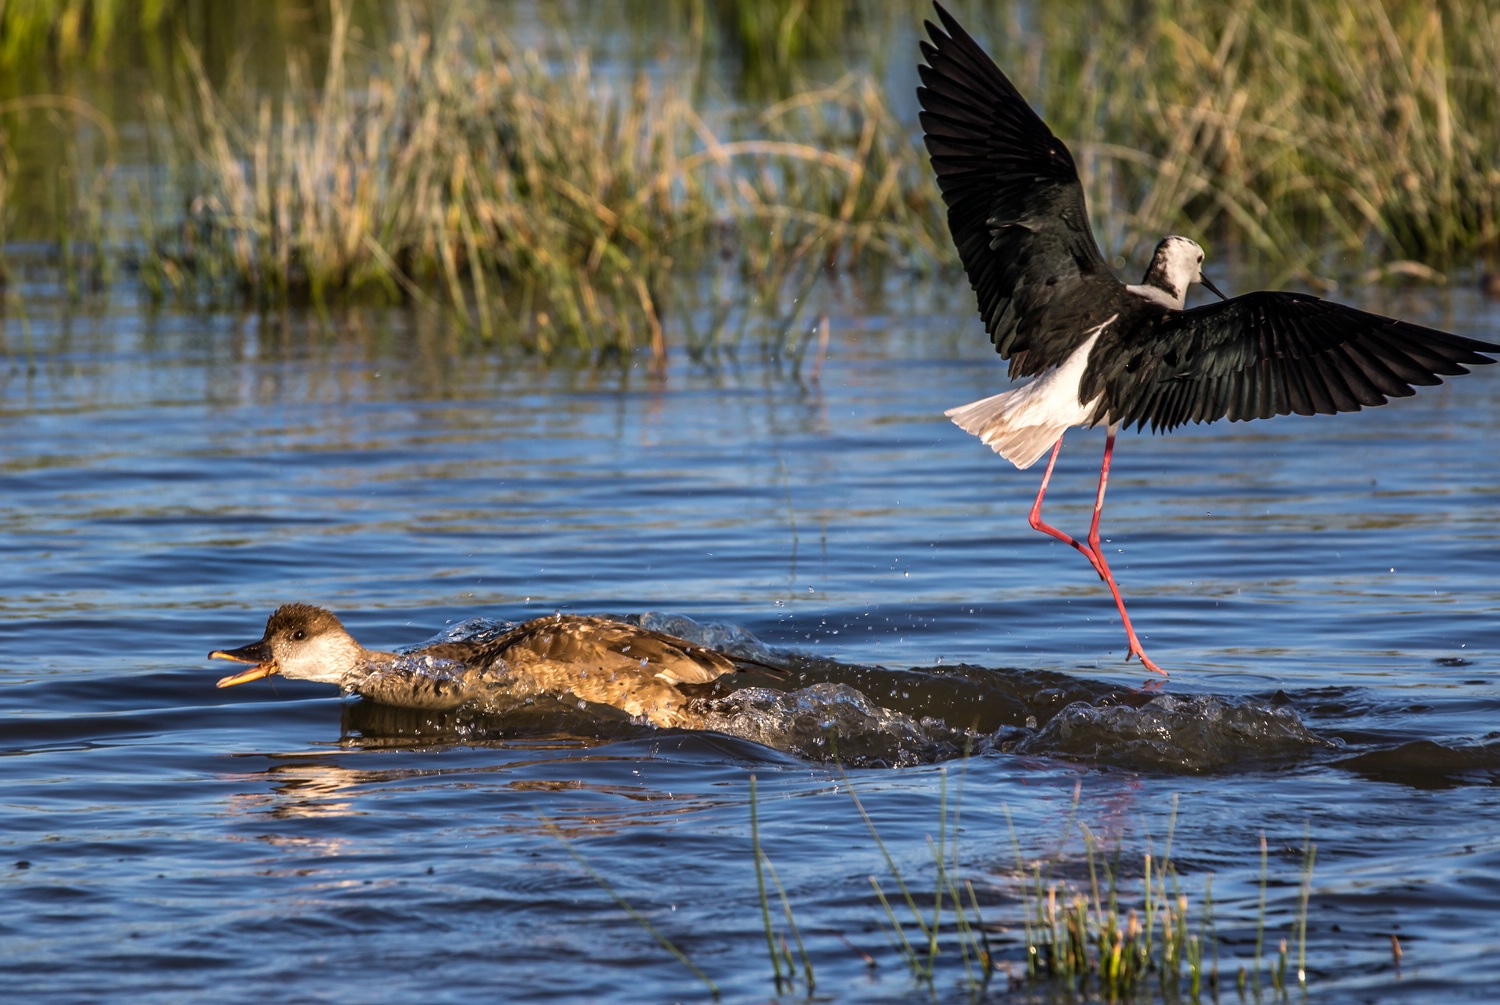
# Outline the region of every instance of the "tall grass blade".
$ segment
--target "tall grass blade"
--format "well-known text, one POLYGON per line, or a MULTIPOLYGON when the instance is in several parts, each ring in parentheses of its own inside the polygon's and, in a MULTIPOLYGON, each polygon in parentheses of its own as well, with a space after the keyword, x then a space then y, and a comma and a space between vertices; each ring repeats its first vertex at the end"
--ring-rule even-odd
POLYGON ((1260 834, 1260 857, 1259 902, 1257 917, 1254 965, 1255 985, 1259 990, 1263 956, 1265 919, 1268 878, 1268 842, 1263 830, 1260 834))
POLYGON ((869 881, 876 896, 886 913, 892 929, 904 957, 913 973, 919 973, 921 969, 919 957, 904 934, 904 930, 892 907, 880 886, 879 882, 874 876, 870 876, 869 881))
POLYGON ((705 984, 713 997, 717 1000, 720 992, 718 986, 679 948, 669 938, 653 925, 647 917, 633 907, 587 860, 569 841, 561 829, 552 820, 539 815, 542 824, 562 845, 580 866, 628 915, 705 984))
POLYGON ((936 937, 928 928, 922 914, 904 880, 900 871, 858 795, 856 790, 841 763, 835 762, 840 778, 857 810, 876 844, 922 935, 930 941, 936 937))
MULTIPOLYGON (((788 927, 802 962, 807 991, 811 993, 815 986, 814 971, 798 927, 795 921, 788 897, 773 864, 769 859, 765 857, 765 865, 781 903, 788 927)), ((790 953, 784 950, 790 974, 791 963, 790 953)))
POLYGON ((763 867, 763 853, 761 847, 758 823, 756 776, 752 774, 749 779, 749 791, 752 850, 755 867, 758 893, 768 951, 772 963, 774 980, 779 994, 784 979, 776 946, 775 935, 772 923, 763 867))
POLYGON ((1304 843, 1304 860, 1299 911, 1296 929, 1298 944, 1297 980, 1299 984, 1305 987, 1307 983, 1306 968, 1306 949, 1311 888, 1317 847, 1310 841, 1310 827, 1304 843))

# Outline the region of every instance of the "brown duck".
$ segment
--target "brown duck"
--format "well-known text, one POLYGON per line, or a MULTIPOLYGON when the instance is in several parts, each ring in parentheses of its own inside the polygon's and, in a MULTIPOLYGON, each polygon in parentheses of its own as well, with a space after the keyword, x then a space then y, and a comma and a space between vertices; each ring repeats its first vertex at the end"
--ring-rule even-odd
POLYGON ((469 703, 484 705, 488 697, 503 694, 509 705, 540 695, 567 697, 613 707, 658 726, 697 726, 701 719, 679 686, 710 684, 731 673, 756 672, 781 677, 783 672, 748 659, 733 657, 674 636, 611 618, 564 614, 534 619, 486 640, 442 643, 401 654, 369 650, 357 643, 331 611, 298 602, 281 606, 269 617, 262 639, 241 648, 210 651, 209 657, 255 664, 251 669, 218 680, 221 688, 272 675, 331 683, 380 703, 411 708, 446 709, 469 703))

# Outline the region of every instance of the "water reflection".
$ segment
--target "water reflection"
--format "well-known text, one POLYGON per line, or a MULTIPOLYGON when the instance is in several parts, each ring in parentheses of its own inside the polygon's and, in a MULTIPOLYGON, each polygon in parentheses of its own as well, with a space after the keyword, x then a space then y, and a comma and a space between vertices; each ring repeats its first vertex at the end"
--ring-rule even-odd
POLYGON ((264 778, 269 783, 266 791, 237 793, 229 798, 231 815, 258 816, 264 815, 276 819, 304 819, 346 816, 366 811, 357 808, 351 789, 381 780, 377 773, 349 769, 338 763, 318 760, 300 755, 279 760, 264 771, 264 778))
MULTIPOLYGON (((738 791, 683 792, 648 783, 637 756, 583 753, 605 740, 551 735, 521 742, 489 741, 484 746, 507 754, 497 763, 466 763, 458 767, 437 766, 370 768, 318 755, 273 755, 273 763, 259 774, 233 776, 241 789, 226 796, 226 815, 282 821, 308 821, 372 815, 378 803, 399 804, 411 798, 439 805, 450 795, 478 791, 515 796, 479 834, 563 834, 569 837, 616 835, 623 828, 660 825, 674 818, 741 802, 744 794, 738 791), (543 750, 560 756, 535 759, 524 754, 543 750), (257 783, 253 792, 242 789, 247 780, 257 783), (540 806, 547 806, 545 820, 537 815, 540 806)), ((258 835, 255 840, 319 857, 337 857, 357 848, 352 839, 321 831, 300 831, 258 835)), ((347 746, 368 760, 391 747, 362 740, 347 746)), ((702 743, 700 752, 720 759, 729 751, 722 743, 702 743)), ((695 745, 686 738, 675 745, 695 745)))

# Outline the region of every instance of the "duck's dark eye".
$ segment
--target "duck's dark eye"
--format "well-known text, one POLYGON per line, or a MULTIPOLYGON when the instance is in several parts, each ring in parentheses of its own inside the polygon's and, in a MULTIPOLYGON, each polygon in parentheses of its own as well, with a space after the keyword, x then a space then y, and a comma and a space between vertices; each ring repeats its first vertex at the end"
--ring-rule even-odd
POLYGON ((295 630, 292 635, 292 639, 295 641, 301 641, 305 639, 306 635, 305 631, 301 630, 295 630))

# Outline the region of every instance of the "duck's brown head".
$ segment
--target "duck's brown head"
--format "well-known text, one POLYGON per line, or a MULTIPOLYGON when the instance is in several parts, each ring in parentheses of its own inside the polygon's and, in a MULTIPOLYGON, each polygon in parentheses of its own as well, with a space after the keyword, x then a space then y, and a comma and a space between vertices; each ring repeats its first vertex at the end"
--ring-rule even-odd
POLYGON ((208 657, 255 664, 251 669, 220 679, 216 686, 226 687, 278 673, 289 678, 340 684, 347 673, 359 666, 366 652, 348 633, 334 614, 326 609, 302 603, 292 603, 278 608, 268 619, 263 637, 258 641, 235 649, 211 651, 208 657))

